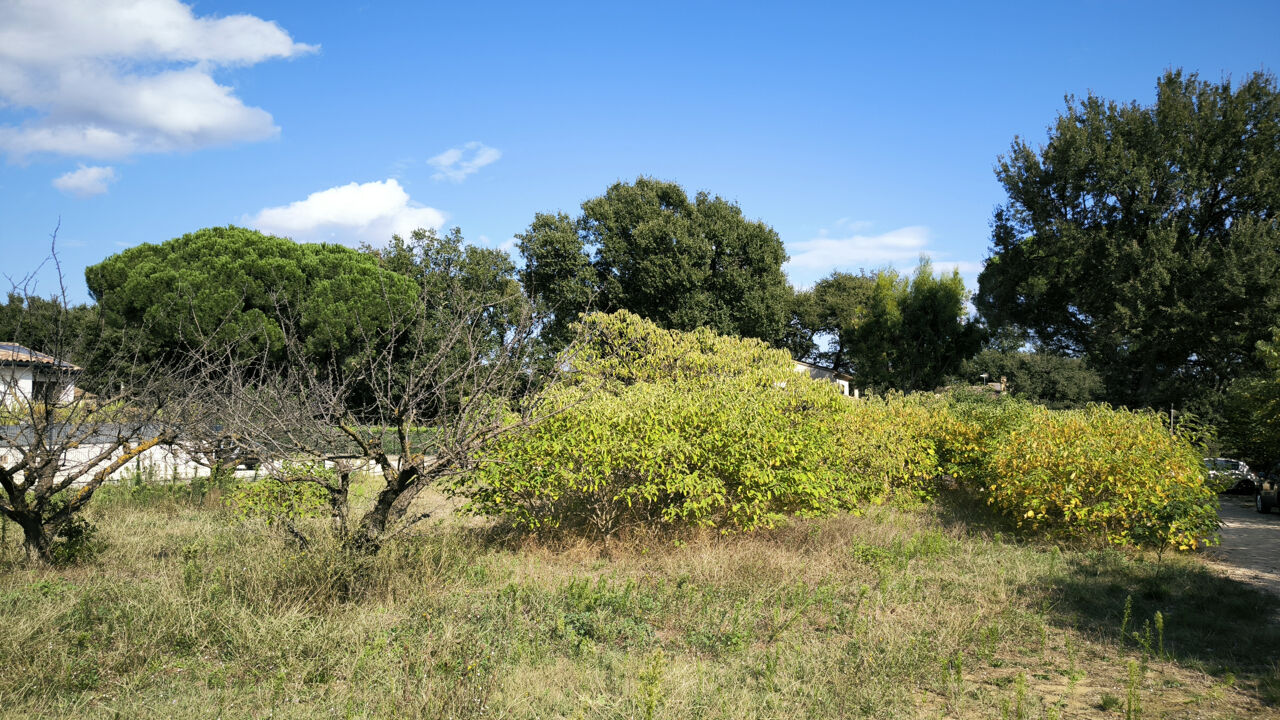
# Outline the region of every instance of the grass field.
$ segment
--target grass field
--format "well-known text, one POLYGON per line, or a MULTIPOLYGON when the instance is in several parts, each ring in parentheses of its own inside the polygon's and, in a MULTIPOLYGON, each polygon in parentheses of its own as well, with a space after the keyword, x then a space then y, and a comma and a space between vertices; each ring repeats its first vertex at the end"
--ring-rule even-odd
POLYGON ((547 718, 828 718, 832 717, 977 718, 1243 718, 1280 716, 1280 633, 1268 599, 1253 589, 1209 573, 1196 559, 1014 542, 964 508, 873 508, 862 517, 843 516, 750 535, 628 538, 607 545, 508 538, 473 522, 446 520, 398 539, 373 560, 345 556, 326 542, 318 524, 308 549, 260 521, 242 521, 211 496, 196 503, 155 493, 144 498, 109 489, 90 512, 105 546, 95 561, 54 570, 24 566, 13 525, 0 552, 0 710, 6 717, 547 718))

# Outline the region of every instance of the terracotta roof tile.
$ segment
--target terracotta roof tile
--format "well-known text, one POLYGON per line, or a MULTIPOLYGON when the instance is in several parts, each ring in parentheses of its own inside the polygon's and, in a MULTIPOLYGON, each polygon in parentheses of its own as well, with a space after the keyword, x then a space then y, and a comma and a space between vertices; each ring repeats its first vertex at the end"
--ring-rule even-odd
POLYGON ((74 371, 80 371, 81 368, 73 364, 59 360, 49 355, 32 350, 16 343, 0 342, 0 365, 36 365, 62 367, 74 371))

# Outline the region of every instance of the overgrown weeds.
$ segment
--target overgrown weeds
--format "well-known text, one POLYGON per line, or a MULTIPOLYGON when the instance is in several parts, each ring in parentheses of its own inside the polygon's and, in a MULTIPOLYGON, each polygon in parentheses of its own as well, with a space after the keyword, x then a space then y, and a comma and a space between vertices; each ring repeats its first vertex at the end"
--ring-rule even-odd
POLYGON ((211 503, 136 496, 103 504, 91 516, 109 550, 92 562, 59 569, 12 567, 0 579, 2 713, 9 716, 436 717, 1001 717, 1051 718, 1140 711, 1143 717, 1256 717, 1275 713, 1278 631, 1239 621, 1237 613, 1265 601, 1255 591, 1206 573, 1192 557, 1165 558, 1159 567, 1144 556, 1005 543, 942 521, 932 511, 874 508, 864 516, 808 521, 748 535, 686 534, 678 547, 668 538, 633 538, 605 549, 590 543, 492 542, 486 531, 459 524, 436 525, 388 544, 378 556, 346 555, 317 518, 298 525, 313 540, 305 550, 261 519, 244 519, 211 503), (1132 597, 1130 620, 1121 631, 1125 598, 1132 597))

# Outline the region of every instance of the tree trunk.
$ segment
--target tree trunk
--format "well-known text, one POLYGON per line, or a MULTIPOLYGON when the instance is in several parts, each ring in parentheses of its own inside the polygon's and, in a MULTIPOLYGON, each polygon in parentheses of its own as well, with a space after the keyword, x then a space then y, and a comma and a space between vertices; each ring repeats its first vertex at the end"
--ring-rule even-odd
POLYGON ((51 553, 53 535, 45 526, 39 514, 21 513, 11 517, 22 528, 24 535, 24 546, 28 559, 34 559, 45 564, 53 564, 53 559, 51 553))
POLYGON ((349 536, 344 544, 350 549, 366 554, 375 554, 379 551, 387 529, 403 516, 408 504, 401 501, 408 499, 415 495, 419 486, 414 481, 420 473, 419 468, 411 466, 400 470, 378 495, 373 507, 368 510, 362 518, 356 531, 349 536), (409 493, 409 498, 402 497, 409 493))
POLYGON ((349 535, 344 544, 350 549, 365 554, 376 554, 380 549, 383 536, 386 530, 393 506, 403 490, 397 477, 397 482, 382 489, 373 506, 364 514, 356 531, 349 535))

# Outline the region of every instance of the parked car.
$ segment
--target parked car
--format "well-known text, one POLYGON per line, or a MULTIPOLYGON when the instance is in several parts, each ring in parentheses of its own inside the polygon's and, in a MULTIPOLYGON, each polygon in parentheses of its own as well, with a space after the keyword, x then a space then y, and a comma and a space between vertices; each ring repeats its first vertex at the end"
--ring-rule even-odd
POLYGON ((1205 458, 1204 462, 1209 471, 1209 485, 1220 493, 1241 494, 1252 494, 1256 492, 1259 484, 1257 476, 1249 469, 1248 465, 1241 461, 1227 458, 1205 458))
POLYGON ((1266 475, 1259 484, 1258 491, 1255 495, 1255 509, 1260 513, 1270 513, 1271 509, 1280 505, 1279 493, 1280 495, 1280 463, 1277 463, 1266 475))

